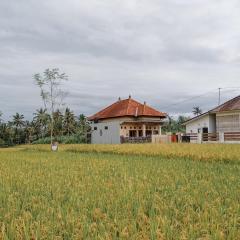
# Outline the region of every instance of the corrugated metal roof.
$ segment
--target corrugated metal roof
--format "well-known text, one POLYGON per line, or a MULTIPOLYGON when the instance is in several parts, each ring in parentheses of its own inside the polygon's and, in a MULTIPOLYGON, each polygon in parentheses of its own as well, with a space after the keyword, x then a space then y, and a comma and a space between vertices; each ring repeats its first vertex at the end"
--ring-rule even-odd
POLYGON ((190 119, 183 123, 183 125, 185 125, 190 122, 198 119, 208 114, 213 114, 222 112, 235 111, 239 111, 240 109, 240 95, 224 103, 217 107, 202 114, 198 116, 196 116, 190 119))
POLYGON ((213 113, 228 111, 239 110, 240 110, 240 95, 230 100, 215 108, 211 110, 209 111, 213 113))

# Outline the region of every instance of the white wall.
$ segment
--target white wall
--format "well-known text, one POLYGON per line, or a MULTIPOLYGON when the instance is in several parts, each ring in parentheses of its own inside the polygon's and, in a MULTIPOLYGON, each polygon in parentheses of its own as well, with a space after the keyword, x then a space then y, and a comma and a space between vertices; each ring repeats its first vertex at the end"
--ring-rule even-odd
MULTIPOLYGON (((121 133, 121 123, 134 120, 136 118, 130 117, 122 117, 120 118, 106 119, 102 120, 97 123, 91 123, 92 132, 91 137, 91 143, 96 144, 119 144, 121 143, 120 139, 121 133), (96 129, 98 130, 94 130, 94 127, 98 128, 96 129), (108 127, 108 130, 105 129, 105 127, 108 127)), ((154 121, 157 118, 139 118, 138 120, 154 121)), ((159 130, 159 126, 158 129, 156 130, 159 130)))
POLYGON ((208 128, 208 132, 210 133, 212 132, 216 132, 216 121, 214 116, 208 114, 200 117, 186 124, 186 133, 198 133, 199 128, 201 133, 202 131, 202 129, 206 127, 208 128))
POLYGON ((120 144, 120 121, 116 121, 116 120, 114 121, 108 121, 96 123, 92 123, 91 125, 92 131, 91 142, 94 144, 120 144), (97 130, 93 130, 96 126, 97 130), (105 129, 105 127, 108 127, 108 129, 105 129))
POLYGON ((213 133, 217 132, 216 125, 216 115, 215 114, 211 114, 210 116, 209 114, 209 133, 213 133))

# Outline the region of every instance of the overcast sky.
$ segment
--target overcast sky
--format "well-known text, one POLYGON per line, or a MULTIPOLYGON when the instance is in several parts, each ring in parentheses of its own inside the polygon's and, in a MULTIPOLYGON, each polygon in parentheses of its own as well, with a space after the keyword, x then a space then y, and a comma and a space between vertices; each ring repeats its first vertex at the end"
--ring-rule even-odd
MULTIPOLYGON (((120 96, 125 99, 130 94, 136 99, 171 114, 191 112, 193 106, 198 105, 205 110, 216 105, 218 97, 217 92, 217 87, 240 87, 240 0, 82 0, 41 0, 0 0, 0 109, 7 119, 16 112, 21 112, 28 118, 32 117, 32 112, 42 106, 38 89, 34 84, 32 77, 33 73, 41 73, 47 68, 58 68, 69 76, 69 81, 65 87, 69 93, 66 103, 77 113, 91 114, 116 100, 120 96), (204 96, 187 101, 185 100, 199 95, 204 96)), ((240 89, 233 89, 229 88, 222 91, 222 101, 240 94, 240 89)))

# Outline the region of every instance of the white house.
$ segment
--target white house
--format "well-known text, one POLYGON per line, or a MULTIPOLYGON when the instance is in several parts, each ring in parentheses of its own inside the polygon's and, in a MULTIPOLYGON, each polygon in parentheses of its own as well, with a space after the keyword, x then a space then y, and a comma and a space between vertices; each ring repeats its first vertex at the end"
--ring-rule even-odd
POLYGON ((197 134, 201 133, 206 134, 224 134, 224 138, 227 139, 240 140, 240 95, 234 98, 211 110, 193 118, 185 122, 184 124, 186 127, 186 134, 197 134))
POLYGON ((186 133, 215 133, 216 131, 216 114, 212 114, 208 112, 205 113, 191 119, 184 123, 184 124, 186 127, 186 133))
POLYGON ((94 144, 118 144, 126 142, 150 142, 152 135, 157 135, 161 134, 161 128, 163 124, 163 120, 166 118, 166 114, 156 110, 149 106, 144 102, 143 104, 136 101, 129 96, 129 98, 123 100, 119 99, 118 101, 107 107, 87 119, 90 121, 92 131, 91 132, 91 142, 94 144))

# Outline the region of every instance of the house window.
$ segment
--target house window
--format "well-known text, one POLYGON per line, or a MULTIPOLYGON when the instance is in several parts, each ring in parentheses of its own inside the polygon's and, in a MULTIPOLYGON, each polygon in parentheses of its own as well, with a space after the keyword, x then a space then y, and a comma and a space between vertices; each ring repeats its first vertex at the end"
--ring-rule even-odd
POLYGON ((105 126, 105 130, 108 130, 108 126, 105 126))
POLYGON ((97 127, 94 127, 94 130, 97 130, 97 127))
POLYGON ((158 130, 154 130, 153 133, 154 135, 158 135, 159 133, 159 131, 158 130))
POLYGON ((151 130, 147 130, 146 133, 147 138, 148 137, 152 136, 152 131, 151 130))
POLYGON ((137 135, 137 131, 135 130, 130 130, 129 132, 129 136, 132 137, 136 137, 137 135))
POLYGON ((126 125, 124 128, 125 129, 127 129, 126 125))
POLYGON ((122 129, 123 129, 122 125, 121 128, 122 129))

